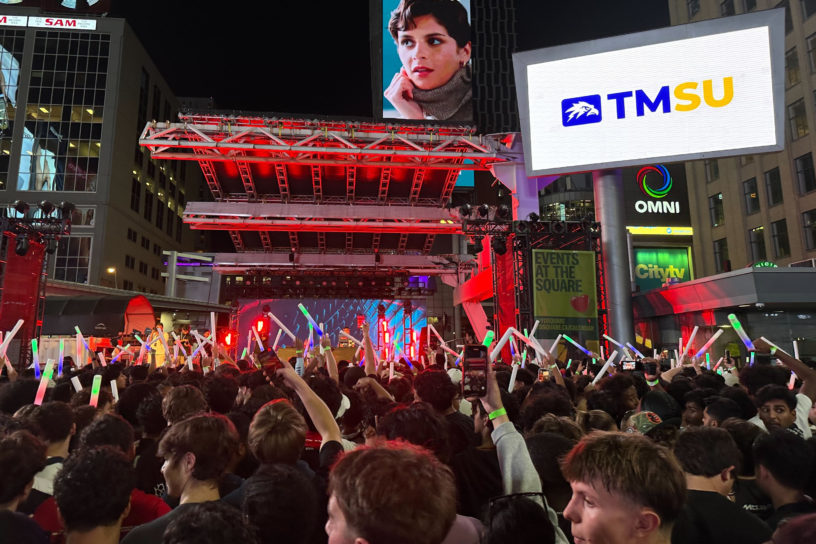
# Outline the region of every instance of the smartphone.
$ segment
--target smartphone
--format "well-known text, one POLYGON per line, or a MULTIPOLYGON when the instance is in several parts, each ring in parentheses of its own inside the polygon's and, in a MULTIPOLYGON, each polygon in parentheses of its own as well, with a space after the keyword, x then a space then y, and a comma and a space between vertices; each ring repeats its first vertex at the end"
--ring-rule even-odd
POLYGON ((295 369, 298 375, 302 377, 304 372, 305 367, 304 364, 304 357, 296 357, 296 360, 295 369))
MULTIPOLYGON (((622 370, 627 371, 634 371, 636 368, 636 361, 630 361, 626 360, 628 361, 622 361, 622 370)), ((654 366, 656 366, 656 364, 652 363, 650 363, 654 366)))
POLYGON ((482 397, 486 395, 487 391, 487 374, 488 356, 487 347, 480 344, 465 345, 463 364, 462 391, 464 397, 482 397))
MULTIPOLYGON (((657 375, 657 363, 651 362, 647 362, 643 364, 644 368, 644 374, 652 376, 657 375)), ((626 369, 626 367, 623 368, 626 369)))
POLYGON ((538 372, 538 375, 537 380, 540 382, 544 382, 549 381, 550 377, 549 369, 545 368, 540 368, 538 372))

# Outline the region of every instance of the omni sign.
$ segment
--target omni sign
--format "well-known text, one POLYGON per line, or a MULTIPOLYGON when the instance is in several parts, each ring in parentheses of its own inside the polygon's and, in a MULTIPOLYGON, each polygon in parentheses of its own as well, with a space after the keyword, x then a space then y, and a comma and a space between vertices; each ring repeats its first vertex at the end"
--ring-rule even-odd
POLYGON ((661 200, 668 195, 672 188, 672 178, 667 168, 662 165, 655 165, 641 168, 637 173, 636 180, 638 187, 645 197, 653 198, 659 200, 639 200, 635 202, 635 210, 639 213, 651 213, 676 214, 680 213, 680 202, 676 201, 667 201, 661 200))

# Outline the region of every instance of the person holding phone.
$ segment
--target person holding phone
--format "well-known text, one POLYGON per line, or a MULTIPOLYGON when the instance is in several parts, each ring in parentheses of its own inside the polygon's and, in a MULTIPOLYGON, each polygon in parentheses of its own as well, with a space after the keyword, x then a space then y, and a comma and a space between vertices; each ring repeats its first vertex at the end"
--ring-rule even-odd
POLYGON ((403 119, 428 119, 458 121, 472 121, 472 96, 470 59, 471 55, 471 31, 465 6, 455 0, 402 0, 397 9, 393 11, 387 28, 395 41, 402 66, 383 94, 395 107, 403 119))

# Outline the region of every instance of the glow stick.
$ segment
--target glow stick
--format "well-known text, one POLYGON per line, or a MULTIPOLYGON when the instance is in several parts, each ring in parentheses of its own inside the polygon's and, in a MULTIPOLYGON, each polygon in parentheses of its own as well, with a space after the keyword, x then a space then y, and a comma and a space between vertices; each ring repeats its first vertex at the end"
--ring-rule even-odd
POLYGON ((714 365, 713 370, 715 373, 720 366, 724 359, 724 357, 720 357, 716 364, 714 365))
POLYGON ((164 349, 165 356, 165 360, 168 357, 170 352, 166 338, 163 330, 158 330, 157 333, 158 331, 159 338, 164 349))
POLYGON ((511 337, 510 342, 511 356, 515 357, 518 352, 518 345, 515 338, 511 337))
POLYGON ((211 339, 214 339, 216 336, 216 321, 215 312, 210 312, 211 332, 211 339))
POLYGON ((76 335, 75 352, 75 364, 77 368, 81 368, 83 366, 82 356, 82 352, 80 336, 79 334, 76 335))
POLYGON ((273 346, 273 350, 276 350, 277 348, 278 343, 282 333, 282 331, 280 328, 277 332, 275 340, 273 346))
POLYGON ((250 328, 255 337, 259 349, 262 353, 265 349, 259 334, 257 330, 254 325, 250 328))
POLYGON ((274 322, 280 327, 283 332, 289 336, 293 342, 296 341, 295 335, 285 326, 283 324, 275 315, 270 312, 267 313, 274 322))
POLYGON ((13 338, 19 330, 24 323, 24 319, 18 319, 15 325, 10 332, 8 332, 0 345, 0 355, 5 357, 8 346, 13 338))
POLYGON ((81 332, 78 326, 75 326, 75 330, 78 337, 84 345, 87 350, 91 353, 93 353, 93 351, 88 344, 81 332))
POLYGON ((186 358, 187 354, 186 350, 181 342, 180 338, 174 331, 170 333, 173 335, 174 342, 179 348, 182 354, 183 354, 186 358))
POLYGON ((763 336, 760 338, 777 351, 782 351, 780 352, 787 354, 785 355, 790 355, 790 353, 789 353, 778 346, 763 336))
POLYGON ((97 353, 97 354, 99 358, 100 362, 103 367, 107 366, 107 364, 103 351, 101 351, 97 353))
POLYGON ((299 302, 298 307, 317 333, 319 337, 323 337, 323 332, 316 321, 312 317, 309 313, 305 306, 299 302))
POLYGON ((553 355, 555 351, 556 351, 562 337, 562 334, 559 334, 549 350, 549 355, 553 355))
POLYGON ((313 339, 314 327, 310 322, 309 325, 309 332, 308 345, 308 349, 311 350, 313 346, 313 339))
POLYGON ((35 378, 40 378, 41 374, 39 363, 38 347, 36 339, 31 339, 31 343, 33 351, 33 363, 35 378))
POLYGON ((513 333, 513 327, 509 327, 502 336, 490 355, 490 362, 493 363, 496 359, 504 346, 507 342, 513 333))
POLYGON ((679 357, 678 350, 674 350, 675 359, 674 360, 678 362, 679 365, 679 357))
POLYGON ((571 365, 572 361, 571 357, 570 359, 569 357, 566 367, 566 369, 569 369, 571 365))
POLYGON ((83 388, 77 376, 73 376, 70 380, 75 390, 75 392, 80 392, 83 388))
POLYGON ((750 361, 749 366, 753 366, 755 362, 755 352, 750 352, 750 356, 749 361, 750 361))
POLYGON ((245 359, 246 356, 248 351, 247 347, 244 347, 242 353, 240 357, 240 359, 245 359))
POLYGON ((101 374, 96 374, 93 379, 90 401, 89 404, 96 408, 98 405, 98 399, 101 387, 101 382, 102 378, 101 374))
MULTIPOLYGON (((562 337, 571 343, 577 348, 588 356, 592 357, 592 352, 587 349, 574 340, 569 336, 563 333, 562 337)), ((617 355, 617 351, 615 351, 616 356, 617 355)))
POLYGON ((483 346, 489 347, 492 343, 495 337, 495 333, 493 330, 489 330, 486 334, 484 339, 482 343, 483 346))
MULTIPOLYGON (((681 336, 678 341, 678 349, 676 353, 683 353, 684 349, 683 339, 682 336, 681 336)), ((679 362, 679 355, 677 358, 679 362)))
POLYGON ((179 346, 178 344, 174 344, 173 353, 173 360, 175 361, 178 359, 179 355, 179 346))
POLYGON ((188 370, 193 371, 194 369, 192 357, 187 358, 187 362, 188 370))
POLYGON ((514 364, 512 370, 510 380, 508 386, 508 393, 512 393, 515 383, 519 367, 519 365, 514 364))
POLYGON ((624 348, 625 350, 625 346, 611 337, 605 334, 603 334, 603 338, 604 338, 610 342, 623 350, 624 348))
POLYGON ((115 403, 119 401, 118 387, 115 378, 114 380, 110 380, 110 384, 112 395, 114 399, 115 403))
POLYGON ((63 372, 64 349, 64 339, 60 339, 59 342, 58 368, 57 375, 61 376, 63 372))
POLYGON ((389 381, 394 380, 395 363, 392 359, 389 363, 389 381))
POLYGON ((658 358, 657 350, 655 349, 653 349, 653 358, 656 359, 658 358))
POLYGON ((602 359, 605 359, 605 353, 603 345, 600 345, 600 354, 602 359))
POLYGON ((54 359, 49 359, 42 374, 35 398, 34 403, 36 405, 41 405, 43 401, 49 382, 52 378, 54 369, 54 359))
POLYGON ((539 320, 536 320, 533 325, 529 333, 528 337, 533 337, 539 325, 539 320))
POLYGON ((749 351, 755 351, 755 348, 751 340, 748 336, 742 325, 738 319, 735 314, 729 314, 728 317, 729 321, 737 334, 743 342, 746 347, 749 351))
POLYGON ((688 353, 690 348, 691 348, 694 338, 695 338, 699 328, 698 326, 694 326, 693 330, 685 347, 682 353, 684 358, 688 353))
POLYGON ((708 353, 705 353, 706 364, 706 368, 710 370, 711 368, 710 353, 706 352, 708 353))
MULTIPOLYGON (((794 356, 795 359, 799 360, 799 350, 798 341, 793 340, 793 344, 794 356)), ((796 375, 792 370, 791 375, 789 382, 789 389, 793 389, 795 385, 796 375)))
POLYGON ((358 346, 362 347, 363 345, 362 341, 359 340, 342 330, 341 331, 340 329, 339 334, 345 338, 346 338, 351 341, 358 346))
POLYGON ((598 374, 594 379, 592 383, 595 384, 601 379, 606 372, 608 368, 612 363, 612 362, 616 357, 618 353, 617 351, 613 351, 612 355, 608 358, 598 374))
POLYGON ((526 344, 534 349, 538 353, 543 357, 547 355, 547 353, 540 345, 537 341, 533 342, 534 339, 530 339, 521 334, 517 329, 511 327, 513 334, 519 338, 526 344))
POLYGON ((645 355, 644 355, 634 346, 631 344, 632 343, 626 342, 626 346, 630 348, 641 358, 645 358, 645 355))

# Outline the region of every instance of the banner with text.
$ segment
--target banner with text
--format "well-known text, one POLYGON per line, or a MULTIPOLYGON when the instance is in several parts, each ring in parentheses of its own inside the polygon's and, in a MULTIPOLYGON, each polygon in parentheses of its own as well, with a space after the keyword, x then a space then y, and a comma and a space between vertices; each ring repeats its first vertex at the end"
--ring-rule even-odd
POLYGON ((553 338, 564 332, 585 345, 598 337, 596 274, 595 252, 581 251, 533 250, 533 289, 534 316, 540 323, 536 336, 544 338, 553 338))
POLYGON ((635 284, 641 292, 660 287, 666 282, 673 283, 685 282, 693 279, 691 271, 688 247, 671 248, 665 247, 635 247, 634 252, 634 270, 635 284))

